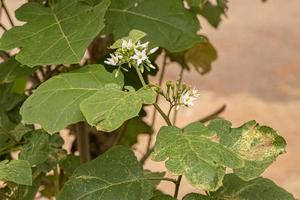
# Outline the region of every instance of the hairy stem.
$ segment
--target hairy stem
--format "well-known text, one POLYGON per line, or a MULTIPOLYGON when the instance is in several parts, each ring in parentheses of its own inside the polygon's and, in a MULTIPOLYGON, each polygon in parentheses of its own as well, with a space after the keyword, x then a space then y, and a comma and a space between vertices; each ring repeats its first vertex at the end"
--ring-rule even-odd
MULTIPOLYGON (((161 71, 158 82, 158 85, 161 87, 163 79, 164 79, 165 72, 167 61, 167 56, 165 53, 163 60, 161 71)), ((157 110, 155 109, 153 109, 153 112, 151 124, 151 129, 153 130, 154 128, 157 114, 157 110)), ((152 134, 149 134, 149 137, 147 145, 146 152, 149 152, 151 147, 152 139, 152 134)), ((145 160, 146 162, 147 158, 149 158, 144 156, 141 160, 141 163, 144 164, 145 160)), ((157 104, 159 100, 159 96, 158 94, 155 102, 157 104)))
MULTIPOLYGON (((180 71, 179 78, 179 88, 182 84, 184 70, 184 67, 182 66, 180 71)), ((173 120, 173 124, 177 124, 176 123, 178 112, 178 110, 175 109, 173 120)))
POLYGON ((83 163, 88 162, 90 159, 90 153, 89 140, 89 136, 85 126, 84 122, 79 122, 77 125, 77 132, 76 130, 77 138, 77 143, 80 156, 80 162, 83 163))
MULTIPOLYGON (((169 126, 173 125, 172 124, 170 120, 160 107, 159 107, 157 103, 154 103, 153 105, 157 110, 163 118, 168 125, 169 126)), ((135 67, 136 71, 143 86, 146 86, 146 84, 141 73, 137 67, 135 67)))

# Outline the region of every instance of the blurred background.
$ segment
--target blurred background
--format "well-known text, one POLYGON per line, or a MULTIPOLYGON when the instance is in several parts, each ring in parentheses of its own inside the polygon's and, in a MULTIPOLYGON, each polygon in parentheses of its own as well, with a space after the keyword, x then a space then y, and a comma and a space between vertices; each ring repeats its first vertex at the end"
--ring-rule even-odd
MULTIPOLYGON (((261 124, 270 126, 277 130, 287 141, 288 145, 286 154, 279 156, 276 162, 264 172, 263 176, 271 179, 293 194, 296 198, 300 198, 300 121, 300 11, 300 0, 285 1, 281 0, 272 0, 262 4, 260 0, 229 0, 229 11, 217 30, 208 25, 205 20, 201 18, 202 34, 207 35, 218 51, 218 60, 214 62, 212 71, 203 76, 194 71, 184 74, 184 81, 200 90, 201 95, 194 107, 180 110, 177 122, 177 126, 185 126, 188 122, 199 119, 226 104, 226 110, 221 116, 233 122, 234 126, 238 126, 247 121, 254 119, 261 124)), ((172 63, 167 66, 167 75, 165 81, 178 79, 179 67, 172 63)), ((147 137, 140 136, 138 145, 134 147, 139 158, 145 150, 147 137)), ((162 163, 156 163, 149 160, 145 163, 147 168, 157 171, 165 170, 162 163)), ((25 2, 21 0, 8 0, 7 5, 11 13, 25 2)), ((181 198, 186 192, 196 191, 184 181, 180 192, 181 198)), ((173 185, 163 182, 160 186, 164 191, 172 193, 173 185)), ((164 124, 160 117, 156 124, 157 128, 164 124)), ((8 20, 4 17, 0 17, 3 23, 8 25, 8 20)), ((158 81, 152 78, 152 82, 158 81)))

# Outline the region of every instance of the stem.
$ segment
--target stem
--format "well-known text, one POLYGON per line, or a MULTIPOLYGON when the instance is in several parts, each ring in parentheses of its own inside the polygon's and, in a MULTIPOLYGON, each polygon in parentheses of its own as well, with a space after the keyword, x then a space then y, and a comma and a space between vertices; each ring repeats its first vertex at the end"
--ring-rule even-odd
POLYGON ((199 120, 199 121, 203 123, 209 121, 214 118, 218 116, 220 114, 225 111, 226 107, 225 103, 224 105, 212 113, 205 117, 199 120))
MULTIPOLYGON (((167 61, 166 63, 167 59, 167 55, 165 53, 164 57, 161 71, 159 78, 158 85, 161 87, 163 79, 164 79, 165 72, 167 61)), ((153 109, 153 112, 151 124, 151 129, 153 130, 154 128, 156 119, 157 111, 156 109, 153 109)), ((149 152, 151 147, 152 139, 152 134, 149 134, 149 140, 148 140, 146 152, 149 152)), ((147 159, 149 157, 144 158, 144 156, 141 160, 141 163, 144 164, 144 163, 147 159)), ((158 94, 155 102, 157 104, 159 99, 159 95, 158 94)))
POLYGON ((1 0, 1 3, 5 13, 6 13, 7 17, 8 18, 10 23, 12 27, 15 26, 10 15, 6 6, 7 5, 5 5, 3 0, 1 0))
POLYGON ((178 196, 180 185, 182 177, 182 175, 181 175, 179 176, 178 177, 178 178, 175 184, 175 188, 174 197, 177 198, 178 196))
POLYGON ((57 195, 60 190, 60 178, 59 173, 60 175, 59 171, 59 167, 57 164, 54 170, 54 182, 55 194, 57 195))
POLYGON ((5 31, 7 31, 7 28, 1 23, 0 22, 0 27, 5 31))
MULTIPOLYGON (((170 120, 160 107, 159 107, 157 103, 154 103, 153 105, 157 110, 163 118, 168 125, 169 126, 173 125, 172 124, 170 120)), ((137 67, 135 67, 136 71, 141 82, 143 86, 146 86, 146 84, 141 73, 137 67)))
MULTIPOLYGON (((179 78, 179 88, 182 84, 183 75, 184 71, 184 67, 182 66, 180 71, 179 78)), ((179 111, 175 109, 174 114, 173 120, 173 124, 176 124, 177 116, 178 112, 179 111)))
POLYGON ((79 122, 77 125, 77 132, 76 130, 77 136, 77 143, 80 156, 80 162, 83 163, 88 162, 90 160, 90 156, 89 139, 89 135, 87 131, 86 132, 86 127, 84 123, 85 122, 79 122))

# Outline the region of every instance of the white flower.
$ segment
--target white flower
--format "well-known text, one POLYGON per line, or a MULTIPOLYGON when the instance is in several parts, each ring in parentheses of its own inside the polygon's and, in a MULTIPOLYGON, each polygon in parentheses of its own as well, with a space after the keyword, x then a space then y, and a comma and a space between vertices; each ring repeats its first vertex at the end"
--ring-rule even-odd
POLYGON ((112 54, 110 54, 111 58, 109 58, 103 62, 109 65, 113 65, 114 66, 118 65, 119 60, 120 58, 121 60, 122 56, 117 54, 116 55, 112 54))
POLYGON ((149 51, 149 54, 152 54, 156 52, 159 48, 160 47, 156 47, 154 48, 149 51))
POLYGON ((145 48, 143 51, 136 50, 135 48, 135 55, 131 57, 133 59, 137 61, 137 65, 139 65, 144 61, 148 59, 147 54, 146 56, 146 52, 145 48))
POLYGON ((190 95, 196 98, 200 96, 199 91, 198 90, 194 88, 190 93, 190 95))
POLYGON ((194 101, 200 96, 199 92, 194 87, 194 89, 186 91, 185 93, 181 95, 180 99, 180 103, 179 106, 176 107, 177 110, 181 104, 183 106, 189 107, 194 105, 194 101))
POLYGON ((137 45, 138 49, 139 47, 143 49, 147 48, 149 44, 149 42, 147 42, 143 44, 142 45, 140 41, 138 41, 137 45))
POLYGON ((127 40, 123 40, 122 45, 122 49, 125 50, 123 49, 131 50, 133 46, 133 44, 131 39, 130 38, 127 42, 127 40))
POLYGON ((195 104, 193 103, 197 98, 189 94, 189 92, 184 93, 181 97, 181 99, 180 99, 182 104, 188 107, 192 106, 195 104))

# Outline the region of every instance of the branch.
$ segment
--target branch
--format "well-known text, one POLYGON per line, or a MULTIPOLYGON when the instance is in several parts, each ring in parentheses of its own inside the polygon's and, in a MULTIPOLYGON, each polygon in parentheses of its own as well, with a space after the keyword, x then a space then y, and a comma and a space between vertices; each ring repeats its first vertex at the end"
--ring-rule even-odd
POLYGON ((224 105, 214 112, 207 116, 199 120, 199 122, 200 122, 204 123, 209 121, 216 117, 222 113, 226 110, 226 106, 224 103, 224 105))
POLYGON ((14 27, 15 26, 11 16, 10 15, 8 10, 3 0, 1 0, 2 7, 4 10, 4 11, 6 14, 12 27, 14 27))

